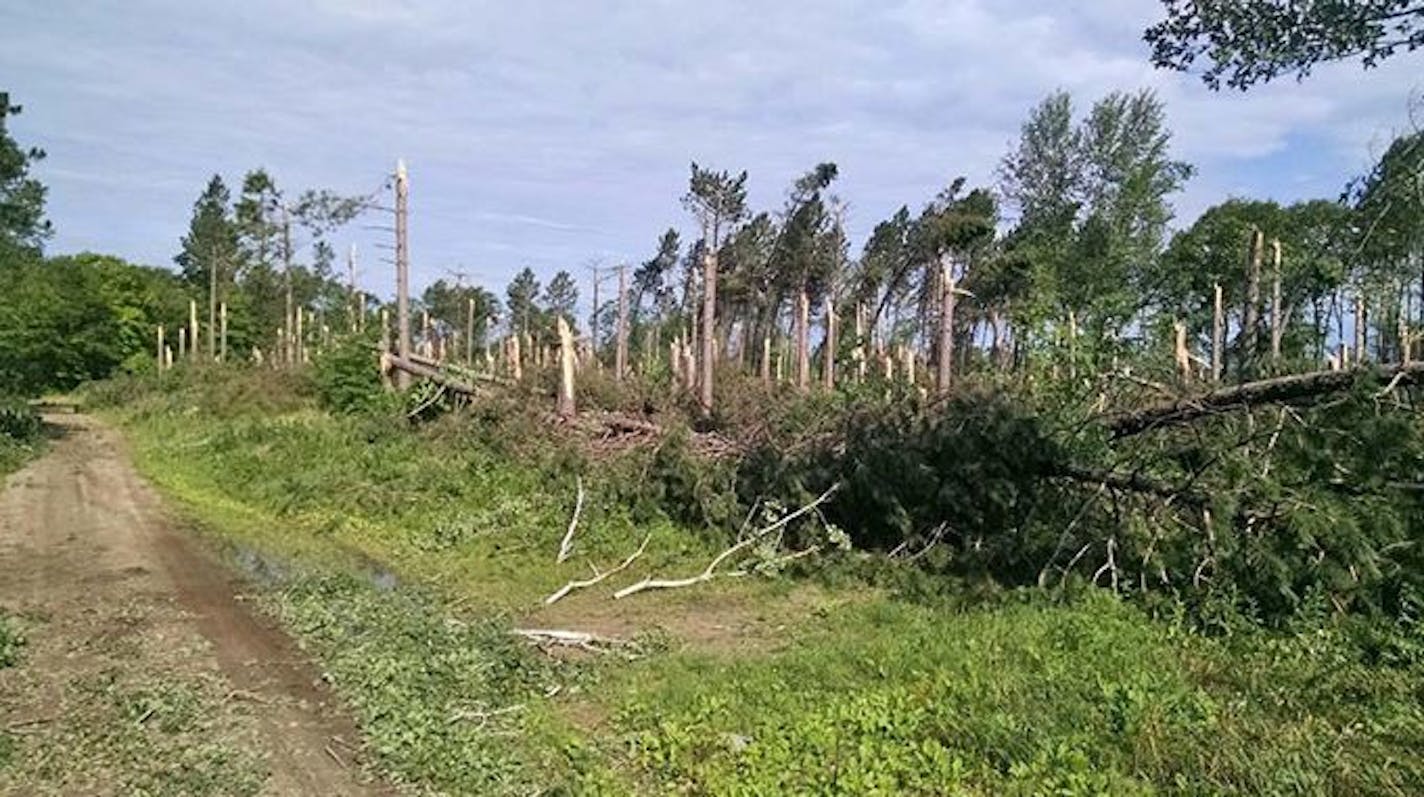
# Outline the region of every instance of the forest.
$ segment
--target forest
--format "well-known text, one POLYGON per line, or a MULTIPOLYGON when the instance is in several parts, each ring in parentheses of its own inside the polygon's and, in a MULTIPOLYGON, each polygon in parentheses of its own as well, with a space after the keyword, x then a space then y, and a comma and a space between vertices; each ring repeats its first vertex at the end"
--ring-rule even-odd
MULTIPOLYGON (((1086 97, 1055 90, 1030 109, 985 185, 951 174, 934 196, 911 196, 854 246, 837 163, 812 159, 773 207, 752 207, 747 170, 695 160, 644 258, 541 275, 526 266, 501 290, 452 274, 411 295, 408 205, 421 183, 402 163, 365 192, 286 186, 266 167, 211 178, 198 192, 171 267, 134 264, 102 253, 47 255, 46 189, 32 171, 45 154, 4 132, 20 107, 0 93, 0 468, 14 471, 53 445, 36 408, 64 394, 123 433, 138 470, 251 584, 252 601, 312 655, 360 734, 329 755, 409 794, 1414 794, 1424 789, 1424 415, 1424 129, 1413 123, 1336 194, 1291 202, 1228 196, 1184 224, 1172 207, 1197 170, 1175 154, 1166 103, 1149 89, 1086 97), (388 295, 364 291, 347 234, 355 224, 389 225, 394 266, 388 295)), ((1251 3, 1172 3, 1145 37, 1160 68, 1208 67, 1200 79, 1223 92, 1300 78, 1327 61, 1414 58, 1424 26, 1418 3, 1251 3)), ((262 766, 240 751, 208 754, 176 776, 152 764, 206 732, 197 716, 226 716, 221 696, 193 686, 183 700, 141 704, 179 717, 167 735, 84 736, 76 751, 137 793, 258 794, 262 766)), ((0 788, 72 788, 30 735, 0 724, 0 788)), ((26 645, 46 628, 0 603, 0 672, 26 667, 26 645)))

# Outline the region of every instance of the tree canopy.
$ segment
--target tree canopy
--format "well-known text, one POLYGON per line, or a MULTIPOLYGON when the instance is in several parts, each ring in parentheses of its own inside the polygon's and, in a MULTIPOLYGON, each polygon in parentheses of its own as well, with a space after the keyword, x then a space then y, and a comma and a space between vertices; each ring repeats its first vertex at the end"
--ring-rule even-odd
POLYGON ((1419 0, 1164 0, 1166 18, 1147 29, 1145 39, 1152 47, 1152 61, 1157 67, 1182 71, 1194 70, 1200 60, 1207 63, 1201 79, 1214 90, 1224 86, 1243 90, 1288 74, 1304 77, 1319 63, 1358 58, 1367 69, 1399 53, 1413 52, 1424 45, 1424 3, 1419 0))

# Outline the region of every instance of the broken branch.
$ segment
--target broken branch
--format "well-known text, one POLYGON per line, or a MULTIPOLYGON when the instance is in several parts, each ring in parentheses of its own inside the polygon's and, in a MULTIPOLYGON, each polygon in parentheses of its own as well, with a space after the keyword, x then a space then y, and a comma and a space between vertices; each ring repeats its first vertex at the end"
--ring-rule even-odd
POLYGON ((841 487, 838 481, 810 503, 755 532, 718 554, 701 573, 683 579, 655 579, 650 577, 622 589, 614 593, 614 598, 618 600, 649 589, 668 589, 685 587, 711 580, 717 576, 717 567, 732 556, 750 547, 764 537, 782 528, 797 518, 814 510, 827 500, 841 487))
POLYGON ((615 568, 601 573, 595 572, 595 576, 587 579, 572 580, 543 600, 545 605, 551 605, 576 589, 586 588, 598 584, 609 577, 626 569, 643 554, 651 538, 649 533, 637 549, 615 568))
POLYGON ((561 563, 567 559, 572 550, 573 540, 584 499, 584 491, 580 477, 576 477, 576 504, 566 533, 561 542, 556 562, 561 563))

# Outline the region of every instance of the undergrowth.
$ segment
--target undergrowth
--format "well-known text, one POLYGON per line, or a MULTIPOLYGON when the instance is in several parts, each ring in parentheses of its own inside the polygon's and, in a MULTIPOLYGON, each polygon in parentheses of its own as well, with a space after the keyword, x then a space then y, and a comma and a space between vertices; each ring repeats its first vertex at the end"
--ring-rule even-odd
MULTIPOLYGON (((719 524, 741 512, 735 468, 699 466, 677 445, 600 460, 558 441, 520 407, 493 401, 417 426, 389 408, 333 416, 317 409, 310 385, 283 391, 242 388, 263 395, 258 407, 232 401, 216 376, 195 376, 192 384, 155 391, 128 387, 114 414, 132 434, 140 467, 206 527, 270 564, 254 569, 269 585, 267 603, 314 653, 352 709, 388 778, 445 793, 698 794, 1412 794, 1424 789, 1417 749, 1424 745, 1424 646, 1417 600, 1405 595, 1400 622, 1337 615, 1324 591, 1306 597, 1291 623, 1266 631, 1227 596, 1207 611, 1178 602, 1148 603, 1151 613, 1065 577, 1060 593, 1003 589, 981 569, 955 570, 962 548, 942 544, 917 565, 857 552, 813 568, 831 599, 794 605, 786 581, 730 580, 612 603, 607 589, 568 598, 562 622, 576 628, 611 622, 669 626, 669 644, 641 649, 641 658, 565 661, 525 648, 508 633, 515 620, 538 622, 538 600, 569 579, 621 560, 646 533, 651 544, 626 579, 697 572, 726 541, 719 524), (767 614, 768 642, 757 647, 725 647, 678 638, 679 623, 702 614, 721 624, 767 614), (575 560, 559 566, 552 560, 572 509, 575 476, 586 488, 575 560), (733 594, 737 613, 719 614, 733 594)), ((911 521, 924 509, 914 495, 949 506, 974 500, 982 528, 1019 521, 1013 494, 944 494, 907 476, 890 496, 855 494, 911 521)), ((931 462, 985 442, 981 432, 950 427, 939 444, 913 454, 931 462)), ((766 459, 763 484, 789 484, 789 499, 817 484, 766 459)), ((865 428, 863 451, 884 451, 892 419, 865 428)), ((1031 438, 1038 432, 1007 412, 999 421, 1031 438)), ((957 463, 966 481, 988 471, 957 463)), ((985 544, 1008 544, 1012 530, 985 544)))

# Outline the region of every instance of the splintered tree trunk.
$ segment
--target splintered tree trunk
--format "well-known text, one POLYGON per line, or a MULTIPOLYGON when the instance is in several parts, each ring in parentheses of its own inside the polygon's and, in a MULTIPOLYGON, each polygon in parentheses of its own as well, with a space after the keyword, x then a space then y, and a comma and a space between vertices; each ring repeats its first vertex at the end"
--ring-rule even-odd
POLYGON ((226 361, 228 333, 228 315, 226 302, 222 302, 219 306, 219 316, 220 334, 219 357, 219 361, 226 361))
POLYGON ((825 300, 825 328, 823 380, 823 385, 826 390, 833 390, 835 386, 835 378, 836 354, 838 342, 837 337, 837 320, 833 300, 829 292, 825 300))
POLYGON ((1285 324, 1282 290, 1282 249, 1280 240, 1276 239, 1272 241, 1273 259, 1273 273, 1271 307, 1271 360, 1273 364, 1278 364, 1281 357, 1282 340, 1284 332, 1285 324))
POLYGON ((468 367, 473 367, 474 363, 474 310, 475 310, 473 298, 467 298, 467 304, 465 362, 468 367))
POLYGON ((954 349, 955 283, 950 260, 946 259, 941 262, 941 278, 940 282, 941 300, 939 326, 940 335, 938 356, 937 389, 940 394, 947 394, 951 388, 952 378, 954 349))
POLYGON ((1214 294, 1211 365, 1213 382, 1219 383, 1222 379, 1224 362, 1225 326, 1223 295, 1222 286, 1218 283, 1214 283, 1213 290, 1214 294))
POLYGON ((702 331, 701 350, 701 368, 699 382, 699 402, 703 413, 708 413, 712 410, 714 370, 716 355, 716 312, 717 260, 716 253, 709 250, 704 254, 702 331))
POLYGON ((217 328, 217 302, 218 268, 216 258, 209 265, 208 329, 207 348, 207 356, 209 361, 215 360, 217 354, 215 334, 217 328))
POLYGON ((178 359, 181 361, 185 359, 187 355, 187 341, 188 331, 186 328, 180 327, 178 331, 178 359))
POLYGON ((195 361, 199 359, 200 335, 196 300, 190 300, 190 323, 189 328, 190 332, 189 351, 190 359, 195 361))
POLYGON ((165 368, 164 354, 166 347, 164 325, 157 325, 156 336, 156 366, 157 372, 161 373, 165 368))
POLYGON ((1188 383, 1191 379, 1191 361, 1187 343, 1187 332, 1185 323, 1174 319, 1173 323, 1174 333, 1174 356, 1182 383, 1188 383))
POLYGON ((1258 336, 1260 320, 1261 291, 1260 287, 1264 242, 1263 233, 1258 229, 1253 231, 1249 253, 1247 273, 1247 290, 1246 303, 1243 309, 1243 334, 1244 342, 1243 353, 1248 365, 1254 363, 1258 352, 1258 336))
POLYGON ((760 376, 762 381, 765 385, 770 386, 772 382, 772 341, 770 328, 763 329, 762 338, 762 349, 760 365, 760 376))
POLYGON ((395 387, 390 378, 389 370, 385 368, 384 364, 389 357, 391 346, 391 338, 388 313, 383 307, 380 311, 379 322, 380 326, 379 359, 383 366, 381 370, 382 382, 386 390, 391 390, 395 387))
POLYGON ((809 296, 807 286, 803 283, 798 294, 797 307, 796 333, 797 339, 797 388, 803 392, 809 389, 810 371, 809 330, 809 296))
POLYGON ((572 418, 576 415, 575 394, 575 357, 573 336, 568 324, 561 315, 557 319, 557 331, 560 343, 560 382, 557 407, 558 414, 564 418, 572 418))
POLYGON ((628 311, 626 277, 626 268, 623 264, 617 268, 618 278, 618 311, 615 358, 615 379, 621 382, 625 377, 627 365, 628 321, 628 311))
POLYGON ((1364 363, 1367 353, 1367 310, 1363 290, 1356 295, 1355 308, 1355 328, 1354 333, 1355 347, 1354 360, 1358 363, 1364 363))
MULTIPOLYGON (((409 261, 408 238, 408 202, 409 188, 406 168, 403 160, 398 162, 395 186, 395 219, 397 294, 396 342, 399 356, 408 361, 411 354, 411 335, 409 311, 409 261)), ((401 370, 397 375, 397 385, 402 391, 410 387, 411 375, 401 370)))
POLYGON ((856 379, 857 383, 863 383, 867 376, 867 357, 868 349, 865 338, 865 309, 863 303, 857 303, 855 313, 855 328, 856 344, 855 353, 857 374, 856 379))
POLYGON ((512 335, 509 340, 509 361, 512 378, 516 381, 522 380, 522 361, 520 343, 520 337, 517 335, 512 335))

